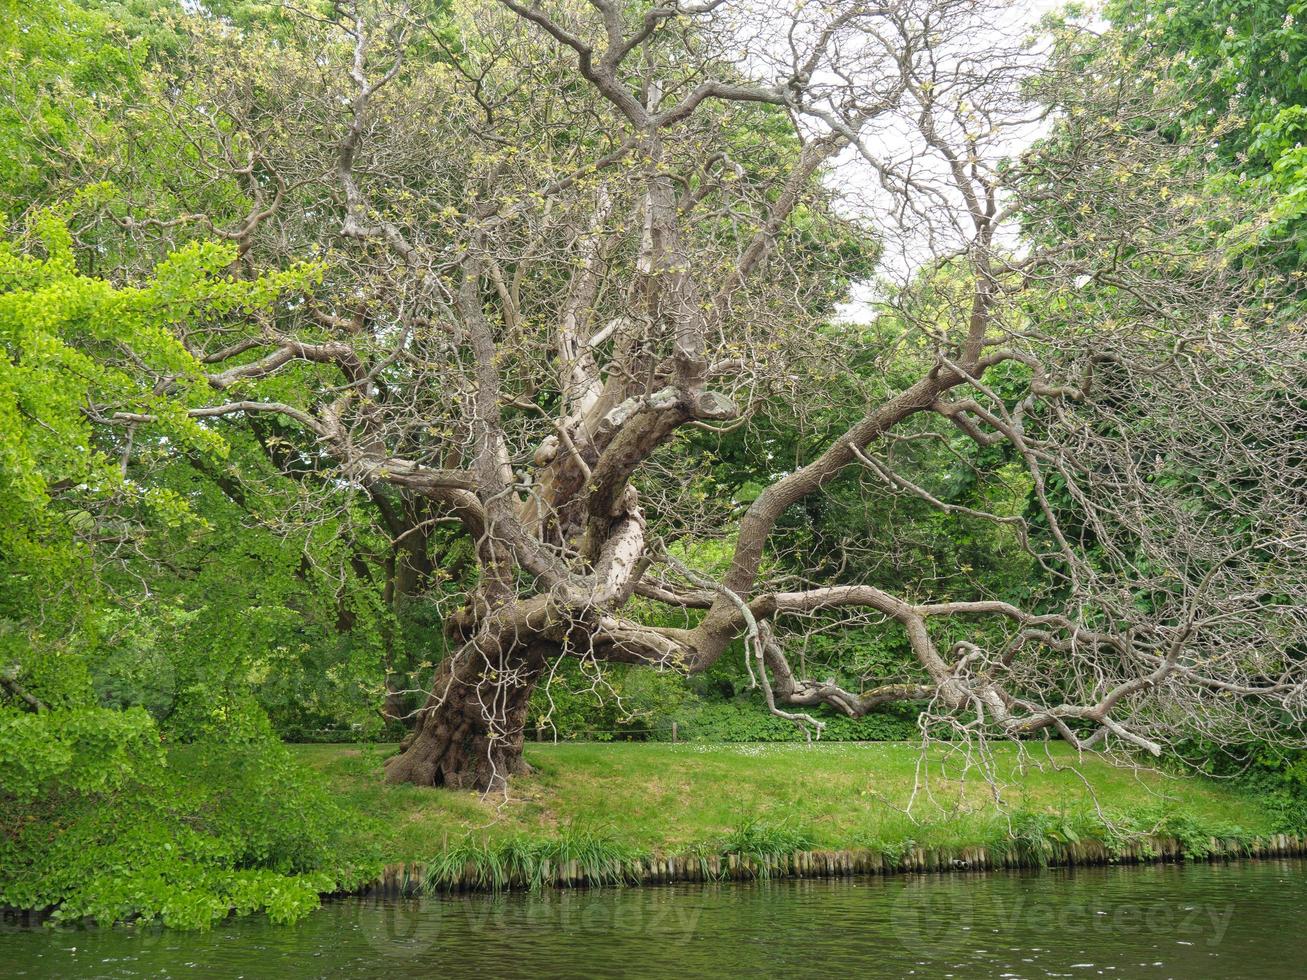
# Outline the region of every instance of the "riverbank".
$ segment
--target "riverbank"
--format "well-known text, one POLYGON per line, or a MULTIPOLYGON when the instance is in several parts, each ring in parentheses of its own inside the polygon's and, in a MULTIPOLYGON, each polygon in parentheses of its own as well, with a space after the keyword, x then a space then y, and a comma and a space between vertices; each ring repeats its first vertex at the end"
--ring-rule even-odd
POLYGON ((1095 756, 1078 757, 1064 744, 996 747, 992 783, 960 753, 941 748, 924 757, 912 744, 768 745, 589 743, 527 746, 534 774, 514 781, 509 799, 483 799, 475 793, 381 784, 381 762, 394 748, 380 745, 309 745, 292 747, 297 757, 323 774, 340 802, 375 819, 377 842, 388 863, 384 877, 372 886, 385 891, 681 881, 778 875, 805 877, 837 875, 1302 853, 1303 840, 1280 834, 1272 815, 1228 784, 1114 766, 1095 756))

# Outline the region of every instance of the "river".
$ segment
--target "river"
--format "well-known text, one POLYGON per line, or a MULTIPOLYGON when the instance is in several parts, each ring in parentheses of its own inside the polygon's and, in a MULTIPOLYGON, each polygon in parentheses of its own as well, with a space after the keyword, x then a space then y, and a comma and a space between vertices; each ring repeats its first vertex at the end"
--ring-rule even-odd
POLYGON ((7 977, 373 978, 462 977, 627 977, 780 976, 935 977, 1300 978, 1307 975, 1307 864, 1298 859, 1238 863, 1091 868, 1048 871, 765 882, 375 900, 362 898, 334 900, 296 926, 277 927, 260 918, 231 920, 205 933, 182 933, 154 927, 99 929, 0 926, 0 975, 7 977))

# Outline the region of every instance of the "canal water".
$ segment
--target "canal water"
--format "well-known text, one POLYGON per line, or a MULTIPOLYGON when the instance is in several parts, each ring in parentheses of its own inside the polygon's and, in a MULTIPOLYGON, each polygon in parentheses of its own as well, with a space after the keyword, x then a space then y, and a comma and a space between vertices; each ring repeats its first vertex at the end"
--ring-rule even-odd
POLYGON ((297 926, 277 927, 260 918, 233 920, 202 934, 147 928, 86 929, 0 926, 0 977, 374 978, 487 977, 899 977, 1291 978, 1307 978, 1307 864, 1297 859, 1252 862, 828 880, 777 881, 378 900, 359 898, 332 901, 297 926))

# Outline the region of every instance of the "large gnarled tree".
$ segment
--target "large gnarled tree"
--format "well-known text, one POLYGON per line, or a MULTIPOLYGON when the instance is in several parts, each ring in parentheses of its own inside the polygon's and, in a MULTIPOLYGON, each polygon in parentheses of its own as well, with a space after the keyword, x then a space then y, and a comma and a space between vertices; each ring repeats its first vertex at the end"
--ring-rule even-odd
MULTIPOLYGON (((328 462, 334 484, 394 488, 431 514, 408 533, 448 522, 474 545, 477 571, 446 624, 451 647, 387 779, 486 790, 520 771, 529 695, 561 656, 702 672, 741 641, 772 711, 819 730, 804 708, 825 705, 853 716, 902 699, 974 736, 1055 733, 1078 745, 1115 744, 1157 753, 1176 734, 1261 729, 1302 711, 1302 336, 1276 319, 1291 287, 1263 271, 1256 215, 1240 200, 1203 186, 1202 138, 1170 123, 1183 98, 1138 50, 1097 50, 1065 31, 1056 56, 1008 42, 1001 6, 973 0, 812 1, 795 4, 589 0, 462 2, 438 16, 413 3, 343 0, 305 10, 296 40, 259 43, 220 23, 199 27, 193 61, 160 89, 193 190, 128 189, 116 223, 151 249, 196 232, 236 242, 235 276, 314 257, 324 267, 322 287, 264 318, 199 321, 182 338, 209 370, 210 399, 191 415, 274 415, 296 453, 328 462), (961 439, 1006 451, 1030 507, 996 513, 967 508, 1030 551, 1034 578, 1024 605, 976 593, 945 599, 891 594, 865 581, 820 581, 770 562, 774 529, 788 509, 857 471, 871 488, 958 510, 899 460, 907 443, 961 439), (867 394, 855 420, 798 467, 757 456, 760 493, 745 507, 707 499, 683 462, 687 442, 768 420, 795 425, 821 409, 834 382, 867 394), (917 664, 913 675, 851 691, 793 668, 786 640, 814 617, 843 617, 903 631, 917 664), (882 266, 865 311, 886 328, 872 334, 831 325, 834 304, 863 269, 873 236, 882 266), (851 350, 875 342, 894 369, 875 383, 853 373, 851 350), (730 557, 717 568, 695 558, 711 540, 730 557)), ((119 412, 112 422, 148 430, 149 414, 119 412)))

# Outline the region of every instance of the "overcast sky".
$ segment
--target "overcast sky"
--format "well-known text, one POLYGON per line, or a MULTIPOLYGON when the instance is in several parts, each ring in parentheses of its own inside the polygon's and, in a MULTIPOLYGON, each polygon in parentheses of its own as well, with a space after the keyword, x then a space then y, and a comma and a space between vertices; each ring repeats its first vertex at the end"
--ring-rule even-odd
MULTIPOLYGON (((879 237, 884 251, 878 275, 898 283, 906 282, 925 262, 957 245, 962 240, 949 241, 948 230, 900 219, 898 200, 880 188, 872 168, 850 150, 837 162, 828 180, 849 213, 867 221, 879 237)), ((966 53, 983 56, 986 50, 1001 45, 1003 39, 1013 39, 1032 33, 1043 16, 1066 5, 1066 0, 1013 0, 1006 11, 1011 15, 995 21, 992 33, 980 30, 966 53)), ((870 139, 879 156, 902 159, 913 158, 913 166, 930 167, 929 159, 921 154, 920 138, 911 124, 903 120, 893 120, 876 128, 870 139)), ((841 318, 862 323, 875 315, 875 299, 882 288, 875 283, 864 283, 853 288, 850 302, 840 306, 841 318)), ((1031 142, 1046 126, 1028 126, 1013 130, 1004 144, 1003 154, 1015 155, 1031 142)))

